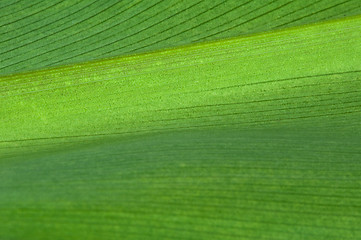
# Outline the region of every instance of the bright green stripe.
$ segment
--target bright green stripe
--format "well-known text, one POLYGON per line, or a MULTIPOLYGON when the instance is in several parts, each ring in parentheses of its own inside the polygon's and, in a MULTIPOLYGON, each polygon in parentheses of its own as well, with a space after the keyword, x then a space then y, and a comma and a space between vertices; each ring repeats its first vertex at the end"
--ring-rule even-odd
POLYGON ((240 38, 152 53, 85 64, 45 71, 1 78, 1 116, 3 123, 1 127, 1 141, 74 136, 98 134, 107 134, 155 130, 184 127, 216 125, 237 125, 244 126, 269 124, 280 121, 285 124, 295 124, 305 118, 320 116, 316 121, 322 123, 324 118, 349 112, 352 119, 356 120, 358 116, 360 67, 360 17, 342 21, 244 38, 240 38))

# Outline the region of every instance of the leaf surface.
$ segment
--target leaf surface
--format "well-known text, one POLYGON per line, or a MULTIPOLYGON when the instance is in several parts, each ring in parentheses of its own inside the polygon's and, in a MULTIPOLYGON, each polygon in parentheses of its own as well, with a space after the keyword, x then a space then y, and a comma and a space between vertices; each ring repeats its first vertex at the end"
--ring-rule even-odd
POLYGON ((174 0, 154 0, 150 1, 130 0, 85 1, 75 0, 31 1, 12 1, 6 0, 0 7, 1 14, 0 19, 0 74, 2 75, 47 68, 57 66, 123 55, 146 52, 207 41, 296 26, 361 14, 361 2, 357 0, 335 0, 331 1, 295 0, 258 1, 242 0, 215 0, 210 2, 203 0, 186 0, 182 1, 174 0))
MULTIPOLYGON (((249 19, 255 18, 260 25, 252 25, 254 30, 220 32, 227 28, 217 27, 220 34, 206 40, 246 34, 242 36, 187 45, 193 41, 180 34, 183 41, 151 45, 144 53, 137 53, 135 47, 126 52, 116 51, 120 45, 111 45, 117 57, 28 72, 21 72, 45 67, 38 57, 28 52, 34 62, 22 57, 23 63, 7 68, 0 80, 0 239, 260 239, 358 239, 361 234, 360 102, 361 54, 361 17, 357 16, 306 25, 302 24, 340 16, 345 9, 347 16, 357 12, 358 7, 351 11, 344 6, 356 6, 359 1, 323 1, 312 3, 311 12, 307 10, 308 1, 276 1, 268 3, 267 7, 286 5, 292 22, 274 30, 276 24, 256 9, 263 1, 252 1, 253 7, 249 19), (326 3, 338 6, 328 8, 339 12, 326 15, 326 3), (299 8, 316 18, 303 18, 299 8), (322 10, 322 14, 310 14, 322 10)), ((91 2, 35 2, 26 2, 27 15, 11 15, 7 20, 19 28, 39 12, 67 6, 74 11, 91 2)), ((73 62, 96 59, 112 55, 88 55, 78 59, 66 51, 73 51, 70 46, 61 48, 64 54, 42 55, 49 66, 73 62)), ((199 8, 220 22, 226 19, 215 14, 237 2, 228 1, 211 10, 205 2, 199 8)), ((101 5, 99 0, 86 9, 112 14, 111 1, 101 5)), ((0 9, 24 10, 16 4, 0 2, 0 9)), ((149 1, 138 3, 139 10, 154 3, 161 9, 165 3, 149 1)), ((74 51, 84 52, 92 49, 89 44, 80 49, 74 36, 74 51)), ((140 26, 143 18, 137 16, 133 21, 140 26)), ((86 17, 80 10, 74 19, 86 17)), ((208 33, 201 27, 198 37, 208 33)), ((125 6, 132 2, 122 1, 119 6, 125 6)), ((169 34, 176 37, 178 32, 172 30, 169 34)), ((168 35, 160 34, 158 40, 168 35)), ((143 13, 153 14, 152 9, 143 13)), ((240 21, 241 17, 232 15, 240 21)))

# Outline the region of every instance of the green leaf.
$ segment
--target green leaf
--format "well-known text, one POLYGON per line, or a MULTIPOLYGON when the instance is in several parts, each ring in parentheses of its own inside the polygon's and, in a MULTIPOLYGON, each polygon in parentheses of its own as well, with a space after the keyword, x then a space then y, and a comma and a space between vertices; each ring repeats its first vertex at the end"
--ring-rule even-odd
POLYGON ((201 42, 296 26, 332 19, 361 14, 361 2, 357 0, 334 0, 330 1, 296 0, 257 1, 247 0, 215 0, 211 1, 201 0, 192 1, 188 0, 179 1, 175 0, 154 0, 148 1, 132 0, 82 1, 78 0, 28 1, 3 0, 0 4, 0 59, 0 75, 9 74, 98 59, 102 59, 127 54, 146 52, 191 44, 197 42, 201 42))
POLYGON ((360 13, 359 1, 250 1, 202 2, 180 1, 73 1, 25 2, 5 1, 0 3, 0 11, 11 11, 15 14, 3 14, 4 36, 14 42, 2 41, 2 57, 12 56, 1 62, 0 101, 0 239, 276 239, 357 239, 361 234, 360 112, 361 44, 361 16, 340 18, 360 13), (318 21, 337 18, 326 22, 318 21))

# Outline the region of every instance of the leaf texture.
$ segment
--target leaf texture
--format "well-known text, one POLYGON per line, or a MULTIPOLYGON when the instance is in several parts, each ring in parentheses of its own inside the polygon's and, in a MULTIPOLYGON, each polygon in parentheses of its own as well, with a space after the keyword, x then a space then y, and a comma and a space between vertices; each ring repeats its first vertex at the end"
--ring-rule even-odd
POLYGON ((236 239, 358 239, 361 235, 361 140, 360 110, 361 102, 361 16, 340 18, 360 13, 359 1, 249 1, 192 2, 170 1, 70 1, 28 2, 5 1, 0 3, 0 10, 9 9, 16 14, 6 16, 8 31, 12 25, 15 42, 5 46, 13 47, 22 42, 28 29, 34 37, 31 44, 18 51, 32 59, 14 53, 12 60, 1 61, 3 74, 0 79, 0 239, 236 239), (73 32, 63 25, 65 40, 53 44, 60 48, 53 52, 45 44, 52 41, 45 28, 72 19, 90 28, 90 21, 105 32, 97 34, 95 28, 82 34, 77 26, 73 32), (145 29, 143 33, 128 39, 132 47, 122 48, 125 42, 117 41, 105 47, 108 42, 104 25, 119 22, 119 18, 125 21, 111 29, 114 39, 145 29), (154 43, 146 34, 152 24, 159 32, 154 43), (94 42, 77 41, 92 34, 98 36, 94 42), (34 44, 47 49, 42 56, 34 55, 37 51, 34 44), (46 36, 36 43, 40 28, 46 36), (94 61, 64 66, 54 66, 90 60, 94 61), (216 33, 205 27, 208 19, 216 33), (48 17, 37 22, 38 13, 48 17), (173 24, 179 27, 165 32, 173 24), (239 16, 240 12, 249 13, 247 17, 239 16), (164 8, 177 9, 167 13, 164 8), (325 22, 313 22, 336 18, 325 22), (143 14, 154 20, 148 21, 143 14), (78 58, 75 53, 85 54, 78 58))
POLYGON ((219 39, 260 32, 301 25, 332 19, 361 14, 361 2, 357 0, 339 0, 327 1, 299 0, 295 1, 287 0, 266 1, 236 0, 195 1, 159 0, 146 1, 134 0, 81 1, 77 0, 31 1, 8 1, 2 1, 0 8, 1 13, 0 20, 0 75, 9 74, 92 60, 169 48, 193 43, 219 39))

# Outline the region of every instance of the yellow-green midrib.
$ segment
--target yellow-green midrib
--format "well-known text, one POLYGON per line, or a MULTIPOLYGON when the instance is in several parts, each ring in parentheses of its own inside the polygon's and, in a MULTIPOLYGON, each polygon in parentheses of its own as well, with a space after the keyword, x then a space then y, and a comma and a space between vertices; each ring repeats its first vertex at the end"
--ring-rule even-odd
POLYGON ((297 122, 297 118, 338 114, 346 112, 357 114, 359 101, 360 51, 360 18, 352 18, 342 21, 244 38, 240 38, 164 51, 115 59, 20 75, 1 78, 2 142, 31 139, 130 132, 140 130, 144 131, 217 124, 260 125, 274 121, 297 122))

